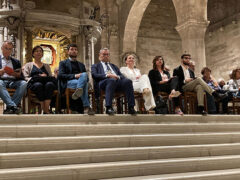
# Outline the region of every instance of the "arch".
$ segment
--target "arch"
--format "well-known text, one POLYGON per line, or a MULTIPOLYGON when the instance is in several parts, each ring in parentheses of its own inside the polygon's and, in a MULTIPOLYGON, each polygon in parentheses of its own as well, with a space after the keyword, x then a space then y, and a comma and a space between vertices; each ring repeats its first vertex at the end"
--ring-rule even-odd
POLYGON ((127 19, 124 32, 123 41, 123 52, 131 51, 136 52, 136 45, 138 32, 143 15, 145 11, 151 0, 135 0, 132 6, 127 19))

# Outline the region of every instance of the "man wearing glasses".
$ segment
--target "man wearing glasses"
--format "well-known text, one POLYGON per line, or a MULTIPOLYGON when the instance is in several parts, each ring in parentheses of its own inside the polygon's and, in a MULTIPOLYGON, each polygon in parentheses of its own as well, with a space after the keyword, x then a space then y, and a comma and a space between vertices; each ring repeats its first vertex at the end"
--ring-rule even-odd
POLYGON ((128 104, 128 113, 133 115, 137 113, 135 112, 134 107, 135 103, 134 96, 134 92, 133 88, 132 81, 124 77, 117 66, 109 62, 110 60, 110 53, 108 48, 104 48, 100 50, 99 54, 99 58, 100 62, 96 64, 92 65, 91 72, 92 70, 92 76, 95 81, 94 85, 98 92, 99 94, 100 89, 105 91, 106 99, 105 98, 106 104, 106 114, 112 115, 116 113, 115 112, 112 107, 112 100, 114 96, 115 91, 117 91, 124 92, 127 98, 128 104))
POLYGON ((179 87, 180 91, 186 92, 187 91, 192 91, 197 93, 198 107, 198 112, 203 115, 206 115, 207 113, 208 112, 204 111, 204 95, 205 91, 211 95, 214 93, 214 90, 207 85, 202 79, 203 78, 196 78, 194 72, 189 68, 191 57, 191 55, 189 54, 183 54, 181 57, 181 65, 174 69, 173 74, 173 76, 177 76, 179 79, 179 87))
POLYGON ((11 57, 11 55, 13 48, 13 44, 12 42, 7 40, 3 42, 1 49, 2 49, 2 54, 0 57, 0 97, 7 106, 5 110, 4 109, 4 114, 19 114, 21 109, 17 106, 19 106, 21 102, 21 100, 26 90, 27 84, 27 82, 23 80, 22 72, 21 69, 21 65, 20 61, 11 57), (12 97, 8 94, 7 88, 16 89, 15 93, 12 97))

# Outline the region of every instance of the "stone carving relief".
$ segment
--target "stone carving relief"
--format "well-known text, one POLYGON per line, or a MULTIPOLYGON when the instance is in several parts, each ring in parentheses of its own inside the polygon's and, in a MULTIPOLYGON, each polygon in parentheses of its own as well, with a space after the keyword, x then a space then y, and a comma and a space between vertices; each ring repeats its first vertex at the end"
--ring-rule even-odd
POLYGON ((24 9, 29 10, 35 9, 36 7, 36 3, 32 1, 25 1, 24 5, 24 9))
POLYGON ((18 28, 20 23, 20 19, 18 17, 12 16, 7 16, 9 17, 5 18, 6 23, 7 21, 7 26, 9 29, 9 35, 17 35, 18 31, 18 28))
POLYGON ((118 36, 118 28, 115 24, 112 24, 109 26, 109 30, 110 36, 118 36))

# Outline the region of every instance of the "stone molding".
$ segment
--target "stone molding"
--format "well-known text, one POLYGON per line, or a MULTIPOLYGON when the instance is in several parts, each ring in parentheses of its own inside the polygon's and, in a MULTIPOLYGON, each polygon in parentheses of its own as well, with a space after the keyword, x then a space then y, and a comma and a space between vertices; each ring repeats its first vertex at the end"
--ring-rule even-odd
POLYGON ((176 26, 176 29, 178 32, 190 27, 201 27, 206 28, 209 24, 211 22, 207 21, 200 21, 202 22, 195 20, 197 19, 188 19, 190 20, 186 21, 185 22, 180 24, 176 26))

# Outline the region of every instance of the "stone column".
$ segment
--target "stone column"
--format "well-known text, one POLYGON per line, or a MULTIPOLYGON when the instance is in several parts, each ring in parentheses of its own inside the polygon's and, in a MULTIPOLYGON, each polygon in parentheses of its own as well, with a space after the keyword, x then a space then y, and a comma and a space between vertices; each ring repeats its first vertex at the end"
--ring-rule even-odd
POLYGON ((200 72, 202 68, 206 66, 206 62, 205 45, 205 41, 204 41, 206 29, 207 29, 208 23, 194 22, 185 22, 185 23, 176 27, 177 30, 182 40, 182 47, 183 53, 187 53, 191 54, 192 58, 196 63, 196 70, 195 68, 196 73, 200 75, 200 72))
POLYGON ((4 27, 4 41, 7 40, 8 40, 8 28, 6 27, 4 27))
POLYGON ((32 55, 33 37, 32 37, 33 35, 31 30, 30 29, 26 29, 26 39, 25 50, 26 54, 25 55, 26 63, 28 62, 32 62, 32 55))
POLYGON ((1 51, 2 44, 4 40, 4 27, 0 27, 0 54, 2 54, 2 49, 1 51))
POLYGON ((110 55, 111 61, 112 63, 117 65, 119 67, 122 65, 120 61, 118 60, 120 59, 119 56, 119 44, 118 31, 118 27, 114 24, 110 26, 110 55))
POLYGON ((206 64, 205 44, 204 37, 205 39, 205 34, 208 24, 209 24, 207 18, 207 0, 195 1, 197 0, 173 0, 174 5, 176 10, 178 26, 177 24, 176 29, 180 35, 180 36, 182 40, 182 53, 187 53, 191 54, 192 58, 196 63, 196 74, 199 75, 201 70, 206 64))

